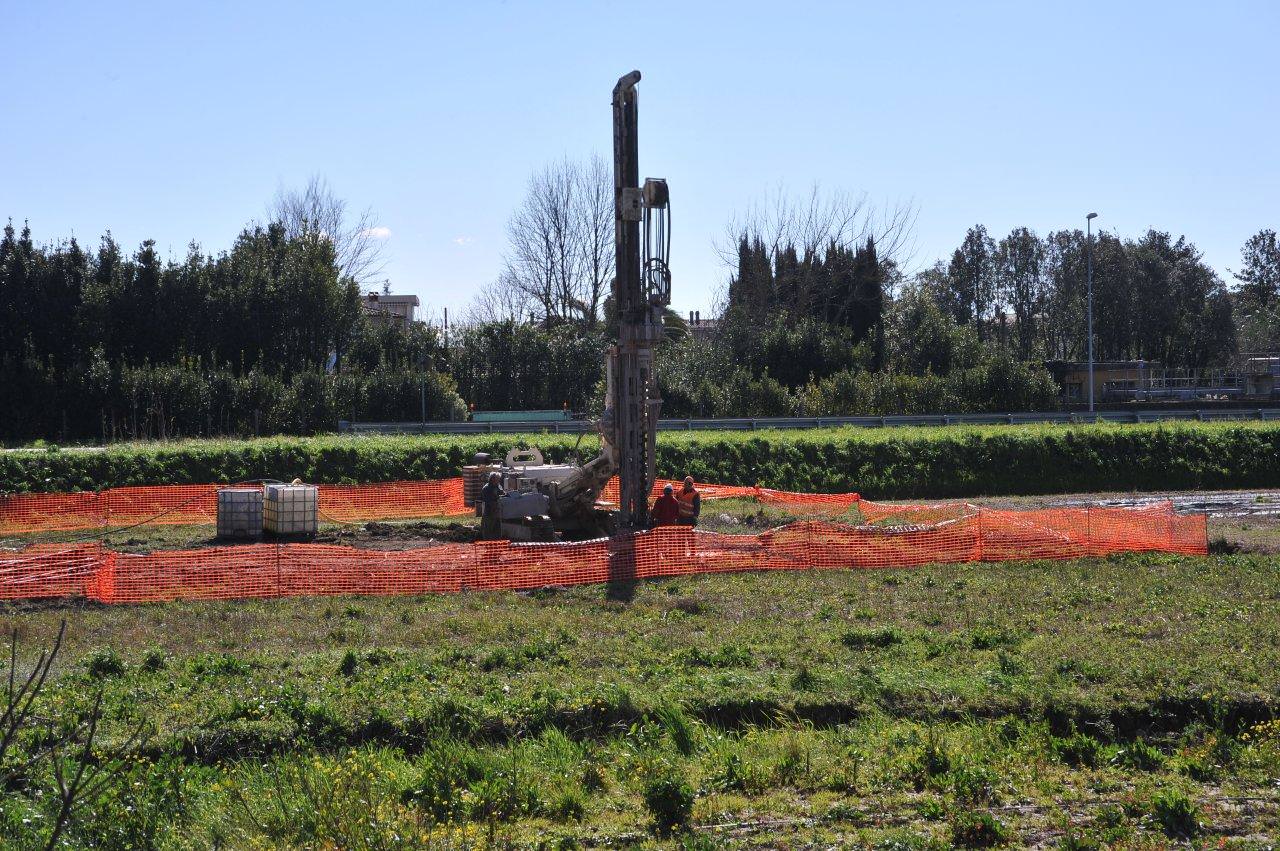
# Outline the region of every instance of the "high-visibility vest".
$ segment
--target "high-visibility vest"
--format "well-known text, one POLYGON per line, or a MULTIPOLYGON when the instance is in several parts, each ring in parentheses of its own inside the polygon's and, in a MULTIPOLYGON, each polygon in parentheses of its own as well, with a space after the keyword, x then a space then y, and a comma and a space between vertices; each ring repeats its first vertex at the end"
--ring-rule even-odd
POLYGON ((696 489, 685 492, 683 489, 677 493, 677 498, 679 505, 679 516, 683 518, 690 518, 694 517, 694 500, 698 493, 696 489))

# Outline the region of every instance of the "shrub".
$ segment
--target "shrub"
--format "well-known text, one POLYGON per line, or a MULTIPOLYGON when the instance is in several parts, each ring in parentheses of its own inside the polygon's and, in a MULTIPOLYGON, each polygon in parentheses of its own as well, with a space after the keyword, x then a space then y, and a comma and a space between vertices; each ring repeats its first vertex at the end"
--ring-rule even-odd
POLYGON ((692 817, 695 795, 694 791, 687 781, 673 771, 669 770, 652 777, 645 785, 643 795, 645 805, 654 819, 656 831, 660 834, 669 834, 677 829, 687 827, 692 817))
MULTIPOLYGON (((692 475, 700 481, 765 486, 787 490, 830 492, 858 491, 871 498, 970 496, 988 494, 1265 487, 1280 478, 1280 428, 1273 424, 1208 424, 1125 426, 1009 426, 866 430, 862 429, 818 429, 799 432, 664 432, 658 442, 658 475, 669 477, 692 475)), ((16 492, 74 491, 136 485, 230 482, 266 477, 288 480, 298 476, 309 482, 342 483, 446 478, 456 476, 476 451, 504 454, 510 448, 534 445, 555 463, 572 457, 576 436, 540 435, 273 438, 248 441, 196 441, 174 444, 123 444, 95 452, 75 451, 0 453, 0 479, 5 490, 16 492)))

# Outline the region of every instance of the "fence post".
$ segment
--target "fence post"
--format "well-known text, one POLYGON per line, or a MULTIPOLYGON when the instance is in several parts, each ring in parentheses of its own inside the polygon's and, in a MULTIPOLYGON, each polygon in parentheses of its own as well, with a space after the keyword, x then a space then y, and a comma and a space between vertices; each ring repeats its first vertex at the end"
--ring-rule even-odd
POLYGON ((983 510, 980 504, 977 508, 977 534, 976 538, 977 548, 977 558, 974 560, 980 562, 985 560, 985 544, 984 533, 983 510))
POLYGON ((1092 536, 1091 518, 1092 506, 1086 504, 1086 556, 1093 556, 1094 550, 1092 536))

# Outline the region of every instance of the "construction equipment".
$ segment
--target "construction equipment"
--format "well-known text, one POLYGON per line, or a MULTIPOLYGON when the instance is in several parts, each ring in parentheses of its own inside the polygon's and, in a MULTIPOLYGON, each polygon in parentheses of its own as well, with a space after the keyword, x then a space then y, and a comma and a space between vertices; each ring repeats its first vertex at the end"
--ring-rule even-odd
POLYGON ((670 302, 670 202, 666 180, 651 178, 639 183, 636 85, 642 76, 637 70, 618 79, 612 97, 615 201, 615 275, 611 296, 618 319, 618 340, 606 352, 607 386, 605 409, 599 425, 602 446, 598 457, 584 464, 545 464, 540 454, 510 454, 496 465, 485 455, 468 469, 473 477, 497 470, 502 476, 507 493, 500 501, 503 536, 513 540, 550 540, 558 533, 579 537, 598 537, 620 529, 637 529, 649 526, 649 498, 655 475, 656 434, 661 402, 654 373, 654 349, 664 336, 663 315, 670 302), (604 486, 617 474, 620 482, 620 501, 616 508, 600 503, 604 486))

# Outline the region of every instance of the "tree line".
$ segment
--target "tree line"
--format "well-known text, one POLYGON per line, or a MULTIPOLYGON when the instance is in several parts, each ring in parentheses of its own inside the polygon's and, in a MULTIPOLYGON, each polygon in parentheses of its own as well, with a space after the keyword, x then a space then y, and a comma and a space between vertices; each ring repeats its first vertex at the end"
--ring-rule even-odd
MULTIPOLYGON (((1173 368, 1203 368, 1226 363, 1240 346, 1237 328, 1250 308, 1247 300, 1231 292, 1187 238, 1152 229, 1134 239, 1103 232, 1092 236, 1095 358, 1101 360, 1155 360, 1173 368)), ((981 224, 970 229, 947 263, 941 262, 917 276, 916 284, 959 324, 972 327, 981 341, 1013 352, 1019 359, 1083 359, 1087 352, 1088 236, 1081 230, 1060 230, 1041 238, 1027 227, 1016 228, 997 242, 981 224)))
MULTIPOLYGON (((211 255, 193 243, 182 258, 162 258, 150 240, 128 253, 108 233, 91 249, 72 239, 38 244, 27 227, 6 226, 0 245, 0 439, 105 439, 330 431, 338 419, 457 419, 473 408, 507 410, 567 407, 598 414, 604 402, 603 353, 617 330, 607 292, 612 270, 611 208, 604 165, 564 162, 537 174, 512 219, 502 270, 447 341, 427 322, 405 328, 370 317, 361 308, 361 289, 380 266, 374 221, 366 211, 353 221, 322 180, 276 198, 268 223, 247 226, 229 250, 211 255)), ((997 240, 981 225, 970 228, 948 260, 907 275, 913 209, 873 210, 861 197, 813 192, 798 199, 778 194, 732 222, 720 250, 730 270, 714 330, 692 329, 672 312, 656 368, 666 416, 869 415, 1046 409, 1057 405, 1058 391, 1043 363, 1084 357, 1087 238, 1078 229, 1039 235, 1022 227, 997 240)), ((1208 267, 1190 241, 1153 229, 1133 239, 1103 232, 1093 237, 1096 358, 1151 359, 1172 367, 1225 366, 1237 352, 1280 348, 1280 254, 1273 229, 1249 238, 1230 287, 1208 267)))
POLYGON ((310 228, 292 234, 284 221, 246 227, 229 251, 209 256, 193 244, 181 260, 163 260, 150 240, 129 254, 107 233, 94 250, 86 250, 75 238, 46 245, 36 245, 29 228, 6 225, 0 244, 0 435, 9 440, 33 437, 108 439, 330 430, 339 417, 418 418, 425 403, 433 417, 460 417, 463 404, 444 368, 444 354, 435 329, 423 324, 406 330, 364 316, 356 281, 340 269, 332 240, 310 228))

